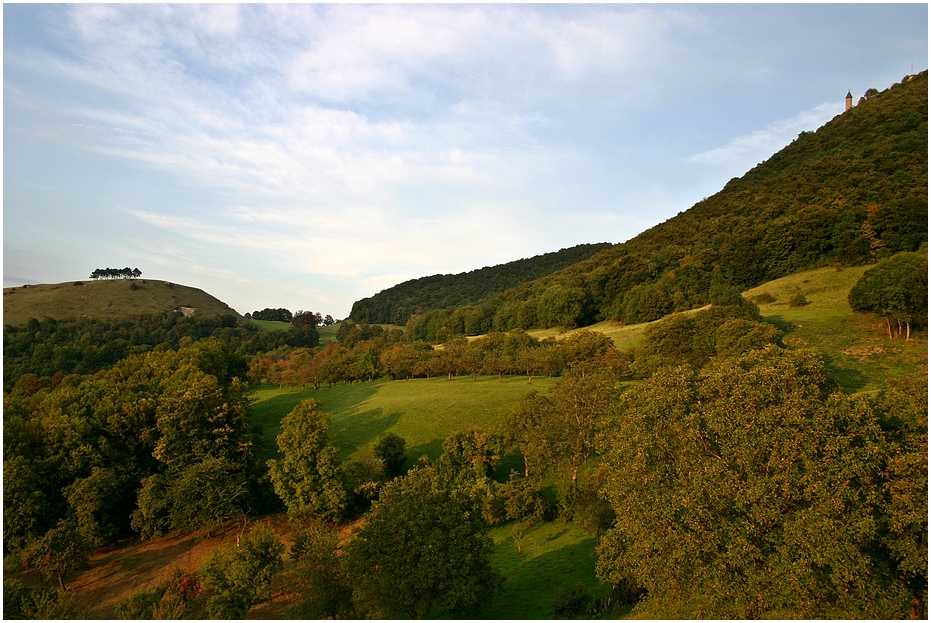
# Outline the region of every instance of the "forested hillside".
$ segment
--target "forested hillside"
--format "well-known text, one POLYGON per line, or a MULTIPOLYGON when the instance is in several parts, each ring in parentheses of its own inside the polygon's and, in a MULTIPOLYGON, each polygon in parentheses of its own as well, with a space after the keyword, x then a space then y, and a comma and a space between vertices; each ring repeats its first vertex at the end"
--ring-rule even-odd
POLYGON ((625 243, 608 248, 586 260, 532 282, 517 286, 482 304, 455 308, 438 308, 409 320, 409 327, 414 337, 431 340, 442 326, 454 334, 480 334, 492 330, 561 326, 578 328, 610 317, 629 323, 653 320, 671 312, 699 307, 713 301, 722 288, 746 289, 798 271, 831 264, 854 265, 873 262, 901 251, 916 251, 927 238, 927 181, 928 147, 927 107, 928 75, 924 71, 875 94, 814 132, 805 132, 777 154, 727 184, 720 192, 625 243))
POLYGON ((377 324, 405 324, 412 315, 443 308, 477 304, 497 294, 526 282, 534 280, 586 259, 611 245, 607 243, 584 244, 529 258, 459 274, 435 275, 407 281, 385 290, 371 297, 358 301, 353 305, 350 317, 353 321, 377 324))

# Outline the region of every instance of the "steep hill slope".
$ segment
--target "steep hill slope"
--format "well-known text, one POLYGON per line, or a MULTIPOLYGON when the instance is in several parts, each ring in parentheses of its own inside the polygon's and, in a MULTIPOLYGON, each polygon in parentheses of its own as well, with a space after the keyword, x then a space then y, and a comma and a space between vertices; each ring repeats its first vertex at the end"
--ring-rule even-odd
POLYGON ((115 280, 74 282, 25 286, 3 289, 3 323, 15 326, 25 325, 31 318, 41 319, 49 317, 59 320, 82 316, 108 319, 178 310, 200 316, 215 316, 229 314, 239 317, 238 313, 224 303, 199 289, 163 281, 146 279, 142 280, 115 280))
POLYGON ((554 252, 458 274, 435 275, 407 281, 385 290, 371 297, 358 301, 353 305, 350 318, 358 323, 364 321, 372 324, 405 324, 411 316, 435 309, 476 304, 515 286, 547 275, 588 258, 611 245, 606 243, 580 245, 554 252))
POLYGON ((743 290, 799 271, 832 264, 859 265, 901 251, 914 251, 927 240, 928 76, 925 71, 876 94, 813 132, 805 132, 781 151, 740 178, 732 179, 721 191, 625 243, 614 246, 568 268, 510 290, 483 304, 451 310, 434 310, 409 322, 413 336, 431 340, 438 328, 447 326, 451 332, 471 334, 516 328, 579 327, 613 317, 627 323, 650 321, 672 312, 701 306, 711 301, 714 289, 732 287, 743 290))

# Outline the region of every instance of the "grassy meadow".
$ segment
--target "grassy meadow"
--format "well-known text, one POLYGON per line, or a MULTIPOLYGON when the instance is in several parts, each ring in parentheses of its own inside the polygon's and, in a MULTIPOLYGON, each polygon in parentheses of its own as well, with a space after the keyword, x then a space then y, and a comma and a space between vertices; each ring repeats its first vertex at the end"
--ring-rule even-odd
POLYGON ((402 380, 379 380, 363 383, 341 384, 316 390, 263 385, 255 393, 256 402, 253 407, 252 423, 262 428, 262 441, 257 450, 259 457, 265 460, 278 456, 275 438, 280 432, 280 420, 303 399, 312 398, 320 402, 322 410, 330 414, 332 421, 330 435, 333 444, 340 449, 340 458, 345 461, 359 452, 369 451, 383 434, 394 432, 407 440, 409 467, 422 455, 436 460, 442 452, 442 441, 453 432, 473 426, 493 428, 515 407, 521 396, 532 389, 545 392, 553 381, 546 376, 538 376, 529 384, 525 376, 506 377, 501 381, 495 376, 471 378, 464 376, 449 380, 444 376, 439 378, 402 380))
POLYGON ((847 302, 847 294, 870 265, 838 270, 832 267, 803 272, 767 283, 744 293, 750 299, 765 293, 775 298, 771 303, 759 303, 763 319, 776 325, 784 331, 783 343, 790 348, 812 348, 820 352, 831 374, 849 394, 879 390, 885 379, 892 378, 914 371, 919 365, 927 364, 928 347, 927 330, 915 332, 907 343, 903 338, 889 339, 884 318, 872 314, 854 312, 847 302), (797 307, 788 306, 789 297, 799 291, 810 303, 797 307))
POLYGON ((29 319, 51 317, 60 320, 75 317, 102 318, 112 319, 133 315, 150 314, 175 310, 181 307, 195 308, 197 314, 208 316, 228 314, 239 315, 235 310, 200 289, 162 281, 145 279, 121 280, 88 280, 63 283, 22 286, 3 289, 3 323, 15 326, 25 325, 29 319))

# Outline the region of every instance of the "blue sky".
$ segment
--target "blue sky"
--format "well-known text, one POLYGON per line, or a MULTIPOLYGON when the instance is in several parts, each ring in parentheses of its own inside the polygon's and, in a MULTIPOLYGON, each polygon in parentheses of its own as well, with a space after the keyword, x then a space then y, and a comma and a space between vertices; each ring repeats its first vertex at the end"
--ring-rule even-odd
POLYGON ((345 318, 353 302, 410 278, 467 271, 584 243, 624 241, 696 203, 782 148, 802 131, 816 129, 841 112, 848 88, 857 99, 869 88, 883 89, 928 66, 927 4, 849 4, 345 5, 59 5, 5 4, 3 10, 3 286, 84 280, 95 267, 140 267, 145 277, 200 287, 244 313, 268 307, 310 310, 345 318))

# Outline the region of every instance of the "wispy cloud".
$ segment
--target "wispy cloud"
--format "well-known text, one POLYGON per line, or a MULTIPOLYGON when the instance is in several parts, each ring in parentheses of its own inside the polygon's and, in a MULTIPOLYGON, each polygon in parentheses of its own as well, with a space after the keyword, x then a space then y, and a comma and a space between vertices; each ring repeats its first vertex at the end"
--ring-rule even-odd
POLYGON ((815 130, 842 111, 838 104, 824 103, 816 107, 800 113, 792 118, 775 122, 760 130, 734 138, 723 146, 695 154, 688 158, 689 162, 701 164, 716 165, 744 164, 750 162, 756 163, 768 157, 792 141, 800 132, 815 130))

